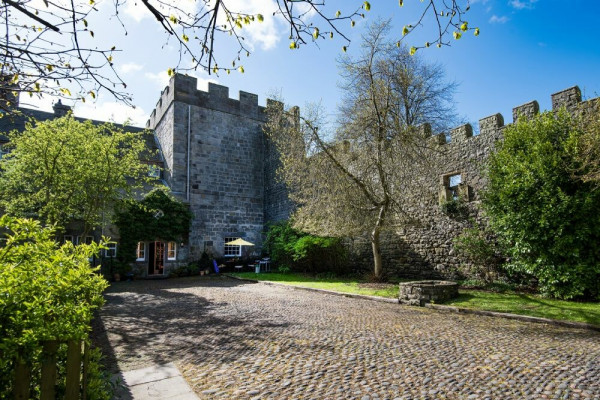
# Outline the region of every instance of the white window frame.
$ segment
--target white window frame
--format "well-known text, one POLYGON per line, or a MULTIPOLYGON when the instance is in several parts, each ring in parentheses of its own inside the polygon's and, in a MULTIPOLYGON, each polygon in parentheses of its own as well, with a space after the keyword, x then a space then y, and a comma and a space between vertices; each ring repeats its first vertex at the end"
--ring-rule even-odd
POLYGON ((106 244, 107 248, 104 251, 105 258, 106 257, 115 258, 117 255, 117 244, 115 243, 110 243, 106 244))
POLYGON ((176 260, 177 251, 177 247, 176 242, 170 241, 171 242, 167 242, 167 260, 176 260))
POLYGON ((73 244, 75 244, 73 235, 64 235, 63 238, 63 242, 65 243, 69 242, 73 244))
POLYGON ((227 257, 240 257, 241 255, 241 247, 243 246, 237 245, 229 245, 225 244, 226 243, 241 238, 239 237, 225 237, 224 240, 224 256, 227 257))
POLYGON ((146 259, 146 250, 147 246, 146 242, 139 242, 137 243, 136 254, 136 261, 145 261, 146 259))

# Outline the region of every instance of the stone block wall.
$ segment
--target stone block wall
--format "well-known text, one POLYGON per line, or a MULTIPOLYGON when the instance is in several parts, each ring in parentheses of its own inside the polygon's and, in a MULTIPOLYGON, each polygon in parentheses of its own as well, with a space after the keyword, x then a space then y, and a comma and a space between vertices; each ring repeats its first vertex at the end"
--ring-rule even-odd
POLYGON ((209 82, 208 92, 198 90, 196 78, 176 74, 171 80, 168 87, 164 90, 146 126, 154 130, 166 164, 165 180, 179 198, 188 203, 194 216, 189 237, 189 261, 199 258, 204 250, 218 257, 223 253, 225 237, 240 237, 257 245, 242 251, 260 252, 264 227, 267 221, 285 218, 289 215, 286 188, 274 178, 279 158, 261 130, 266 118, 264 107, 258 105, 258 97, 254 94, 240 91, 238 100, 229 98, 229 88, 209 82))
MULTIPOLYGON (((410 201, 416 205, 418 223, 387 232, 382 237, 382 250, 384 262, 384 271, 397 276, 424 279, 456 278, 458 268, 467 263, 456 255, 453 246, 453 241, 467 225, 467 219, 463 217, 444 215, 439 203, 452 198, 447 184, 449 176, 461 174, 461 184, 457 187, 460 198, 467 200, 465 206, 469 217, 481 222, 484 217, 480 210, 481 194, 486 186, 486 180, 482 172, 487 160, 498 142, 502 140, 505 127, 503 115, 495 114, 479 120, 479 133, 475 136, 472 126, 468 124, 452 129, 448 143, 444 134, 432 136, 430 140, 437 148, 437 170, 420 182, 427 182, 428 187, 420 192, 428 195, 414 197, 410 201)), ((350 245, 354 269, 366 272, 372 270, 372 256, 369 241, 365 238, 355 238, 350 245)), ((565 106, 571 112, 579 105, 584 109, 587 104, 581 104, 581 93, 578 87, 573 87, 552 95, 552 105, 554 112, 565 106)), ((536 100, 513 108, 513 122, 520 117, 531 117, 539 112, 539 106, 536 100)), ((421 128, 424 134, 428 134, 431 130, 426 126, 421 128)))
POLYGON ((423 306, 428 303, 435 302, 441 302, 458 297, 458 285, 456 282, 444 281, 418 281, 414 282, 405 282, 399 284, 399 302, 402 304, 419 306, 423 306))

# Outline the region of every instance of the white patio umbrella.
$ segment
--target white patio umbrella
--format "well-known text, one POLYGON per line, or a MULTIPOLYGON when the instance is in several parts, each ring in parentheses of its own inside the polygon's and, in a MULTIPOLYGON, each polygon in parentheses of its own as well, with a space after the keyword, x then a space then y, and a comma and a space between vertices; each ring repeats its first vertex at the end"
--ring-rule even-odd
POLYGON ((227 245, 248 246, 254 246, 254 244, 250 242, 244 240, 240 238, 239 238, 229 242, 224 243, 227 245))

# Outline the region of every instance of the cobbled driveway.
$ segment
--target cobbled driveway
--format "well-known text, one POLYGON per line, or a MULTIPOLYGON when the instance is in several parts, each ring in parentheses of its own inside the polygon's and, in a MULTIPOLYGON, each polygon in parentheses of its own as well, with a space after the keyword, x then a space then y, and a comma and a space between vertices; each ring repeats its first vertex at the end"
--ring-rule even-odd
POLYGON ((110 343, 110 350, 120 369, 125 370, 174 361, 200 399, 550 399, 600 399, 600 334, 596 332, 471 315, 448 314, 435 311, 232 280, 224 277, 198 278, 124 282, 111 286, 106 296, 107 302, 101 312, 101 322, 110 343))

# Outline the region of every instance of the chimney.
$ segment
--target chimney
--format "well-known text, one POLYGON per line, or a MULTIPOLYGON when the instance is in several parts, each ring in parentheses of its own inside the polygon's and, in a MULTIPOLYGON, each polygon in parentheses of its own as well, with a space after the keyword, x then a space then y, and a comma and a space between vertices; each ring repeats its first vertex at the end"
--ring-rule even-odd
POLYGON ((56 117, 61 117, 66 115, 71 111, 71 107, 67 105, 63 105, 60 99, 59 98, 58 102, 53 105, 53 107, 54 113, 56 117))

